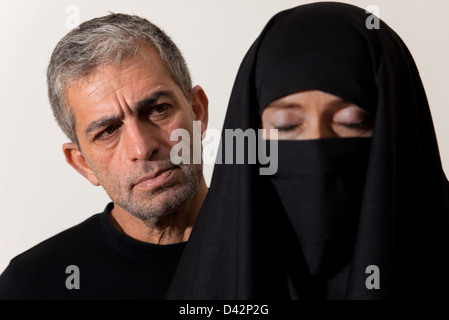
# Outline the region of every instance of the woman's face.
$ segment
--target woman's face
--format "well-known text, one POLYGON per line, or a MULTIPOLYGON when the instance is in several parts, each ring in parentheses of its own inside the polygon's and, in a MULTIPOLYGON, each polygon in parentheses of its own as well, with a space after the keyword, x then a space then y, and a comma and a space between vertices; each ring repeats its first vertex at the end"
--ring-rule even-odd
MULTIPOLYGON (((373 118, 369 113, 352 103, 331 94, 316 90, 308 90, 295 93, 285 96, 270 103, 264 110, 261 117, 263 129, 278 129, 278 140, 306 140, 343 137, 371 137, 373 132, 373 118)), ((270 140, 269 130, 267 130, 265 138, 270 140)))

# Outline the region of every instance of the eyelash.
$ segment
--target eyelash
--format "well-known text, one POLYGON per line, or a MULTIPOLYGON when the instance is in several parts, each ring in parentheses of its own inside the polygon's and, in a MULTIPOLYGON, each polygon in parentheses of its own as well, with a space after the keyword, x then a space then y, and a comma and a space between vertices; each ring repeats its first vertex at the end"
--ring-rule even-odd
MULTIPOLYGON (((119 124, 114 124, 116 125, 110 125, 100 132, 95 136, 94 140, 100 139, 106 135, 108 136, 104 138, 104 139, 108 138, 114 134, 120 126, 119 124), (114 130, 113 132, 108 134, 107 131, 109 131, 112 127, 114 130)), ((154 112, 157 117, 164 114, 170 106, 169 104, 161 104, 150 108, 149 109, 145 116, 151 117, 151 116, 154 112), (162 109, 162 111, 158 112, 157 111, 159 110, 162 109)))
MULTIPOLYGON (((359 123, 337 123, 338 125, 343 126, 350 129, 364 129, 368 127, 369 125, 370 124, 366 122, 363 122, 359 123)), ((302 124, 293 124, 295 125, 281 126, 279 127, 275 126, 275 129, 282 132, 288 132, 293 130, 300 126, 302 124)))
POLYGON ((295 129, 299 126, 301 125, 299 124, 293 124, 295 125, 281 126, 279 127, 275 126, 275 129, 279 130, 277 131, 286 132, 291 131, 295 129))
POLYGON ((168 104, 161 104, 150 108, 148 112, 150 115, 154 112, 161 108, 164 109, 160 112, 155 113, 158 115, 164 114, 163 113, 171 106, 168 104))
POLYGON ((369 125, 369 123, 365 121, 364 122, 356 123, 339 123, 337 124, 351 129, 366 129, 369 125))
POLYGON ((103 138, 108 138, 109 137, 113 135, 117 130, 117 129, 121 126, 117 124, 115 125, 111 125, 109 126, 105 129, 100 132, 95 136, 95 140, 103 138), (110 129, 112 128, 115 130, 111 133, 107 133, 107 131, 110 129), (105 136, 106 134, 106 137, 105 136))

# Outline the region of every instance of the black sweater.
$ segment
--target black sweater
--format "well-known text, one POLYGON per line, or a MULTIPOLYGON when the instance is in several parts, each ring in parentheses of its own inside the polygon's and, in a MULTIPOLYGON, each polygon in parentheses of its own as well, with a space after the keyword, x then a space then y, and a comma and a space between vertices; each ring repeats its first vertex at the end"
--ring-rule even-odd
POLYGON ((167 245, 150 244, 136 240, 118 231, 112 224, 109 218, 109 212, 114 206, 110 202, 103 213, 94 215, 83 222, 48 239, 12 259, 9 265, 0 276, 0 299, 163 299, 169 286, 179 258, 186 243, 167 245))

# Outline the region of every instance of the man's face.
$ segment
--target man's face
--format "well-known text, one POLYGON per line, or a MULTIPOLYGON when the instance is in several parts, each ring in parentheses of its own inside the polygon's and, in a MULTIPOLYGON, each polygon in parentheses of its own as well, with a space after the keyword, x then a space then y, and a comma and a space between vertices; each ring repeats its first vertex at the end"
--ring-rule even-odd
POLYGON ((174 129, 185 128, 192 138, 193 120, 201 120, 205 128, 207 110, 207 98, 202 100, 206 105, 202 105, 195 87, 191 93, 192 105, 187 99, 169 73, 156 51, 148 47, 145 51, 146 59, 141 56, 126 60, 119 66, 105 66, 98 69, 89 77, 78 81, 67 90, 66 96, 76 121, 76 131, 81 150, 80 157, 84 158, 87 171, 77 169, 95 185, 101 184, 112 200, 120 207, 141 219, 159 218, 184 206, 195 194, 202 178, 202 164, 174 165, 170 159, 170 150, 178 141, 170 141, 170 134, 174 129))

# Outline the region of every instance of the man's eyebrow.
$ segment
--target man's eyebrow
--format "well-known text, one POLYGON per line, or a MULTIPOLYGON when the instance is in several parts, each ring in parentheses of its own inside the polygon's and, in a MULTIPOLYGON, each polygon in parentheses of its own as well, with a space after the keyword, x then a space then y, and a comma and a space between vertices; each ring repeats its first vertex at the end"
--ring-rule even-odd
MULTIPOLYGON (((174 92, 166 90, 162 90, 153 93, 139 101, 134 104, 131 108, 132 111, 139 113, 148 106, 153 104, 160 98, 164 96, 174 97, 174 92)), ((88 136, 93 132, 112 123, 116 122, 123 117, 120 115, 111 115, 93 121, 89 124, 85 131, 85 135, 88 136)))
POLYGON ((154 104, 159 98, 164 97, 174 98, 175 96, 174 92, 173 92, 169 90, 162 90, 153 93, 147 97, 135 103, 130 109, 134 112, 139 113, 148 106, 150 106, 154 104))
POLYGON ((87 136, 87 137, 93 132, 112 123, 116 122, 120 119, 123 118, 119 115, 110 115, 112 116, 108 116, 92 121, 86 129, 85 132, 85 136, 87 136))

